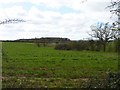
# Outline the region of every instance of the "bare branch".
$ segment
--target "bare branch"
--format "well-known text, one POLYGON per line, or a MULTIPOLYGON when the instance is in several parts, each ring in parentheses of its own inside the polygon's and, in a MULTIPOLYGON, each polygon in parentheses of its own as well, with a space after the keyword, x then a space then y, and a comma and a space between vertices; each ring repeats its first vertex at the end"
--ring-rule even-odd
POLYGON ((25 20, 21 19, 6 19, 2 21, 1 20, 0 25, 3 24, 15 23, 22 22, 27 22, 25 20))
POLYGON ((113 8, 117 6, 120 2, 119 0, 115 1, 113 1, 111 0, 111 5, 110 5, 105 8, 113 8))
POLYGON ((115 39, 118 38, 118 33, 117 35, 118 31, 117 30, 113 30, 112 28, 113 27, 108 24, 110 23, 104 23, 106 24, 101 23, 103 24, 95 25, 97 26, 93 25, 91 26, 92 32, 93 33, 89 34, 91 36, 100 40, 101 41, 107 42, 111 39, 115 39))

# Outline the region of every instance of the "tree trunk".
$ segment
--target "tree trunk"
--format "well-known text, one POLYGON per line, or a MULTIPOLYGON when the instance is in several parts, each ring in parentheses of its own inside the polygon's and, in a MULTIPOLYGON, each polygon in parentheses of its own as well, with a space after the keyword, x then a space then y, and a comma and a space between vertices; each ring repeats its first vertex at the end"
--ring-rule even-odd
POLYGON ((103 43, 103 49, 105 53, 106 50, 106 42, 103 43))
MULTIPOLYGON (((120 36, 118 38, 118 69, 120 73, 120 36)), ((118 12, 119 16, 118 14, 118 27, 119 33, 118 31, 119 35, 120 35, 120 12, 118 12)), ((118 2, 118 10, 120 10, 120 2, 118 2)))

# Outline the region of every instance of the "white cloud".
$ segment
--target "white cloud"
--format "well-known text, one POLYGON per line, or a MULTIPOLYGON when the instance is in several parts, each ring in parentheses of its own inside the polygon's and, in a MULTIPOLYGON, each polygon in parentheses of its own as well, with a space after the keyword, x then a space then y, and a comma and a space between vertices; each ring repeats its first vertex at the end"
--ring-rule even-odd
POLYGON ((78 39, 76 40, 82 39, 88 37, 88 36, 87 32, 90 31, 90 25, 91 25, 99 21, 107 22, 108 21, 113 21, 110 19, 111 13, 108 12, 110 11, 104 8, 108 5, 109 5, 110 1, 110 0, 103 1, 101 0, 88 0, 85 3, 81 4, 81 0, 39 0, 2 0, 0 3, 8 3, 6 4, 12 3, 29 2, 33 4, 33 6, 30 6, 29 10, 24 9, 24 5, 23 7, 22 4, 18 6, 14 5, 6 8, 1 8, 0 11, 0 20, 2 20, 6 18, 6 14, 9 18, 22 18, 26 20, 27 20, 27 22, 18 24, 0 25, 0 39, 11 39, 26 38, 43 37, 48 36, 67 37, 71 39, 78 39), (59 8, 65 6, 69 8, 71 8, 78 11, 78 12, 72 12, 62 14, 60 11, 48 10, 42 10, 37 7, 41 4, 42 4, 46 7, 53 8, 59 8), (2 12, 4 11, 5 13, 2 12))
MULTIPOLYGON (((30 0, 31 3, 39 5, 39 4, 43 4, 49 7, 55 8, 56 7, 60 7, 65 4, 68 3, 68 0, 63 0, 65 1, 61 0, 34 0, 36 1, 30 0), (67 2, 66 3, 66 1, 67 1, 67 2)), ((70 3, 70 0, 69 1, 70 3)))
POLYGON ((0 4, 6 4, 11 3, 9 4, 13 3, 17 3, 26 2, 30 0, 0 0, 0 4))

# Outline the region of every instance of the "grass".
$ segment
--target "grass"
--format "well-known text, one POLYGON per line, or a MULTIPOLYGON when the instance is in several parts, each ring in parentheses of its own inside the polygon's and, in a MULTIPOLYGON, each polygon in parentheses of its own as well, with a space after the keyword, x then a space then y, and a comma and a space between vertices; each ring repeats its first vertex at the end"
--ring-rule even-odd
POLYGON ((118 60, 117 53, 100 52, 84 51, 70 51, 58 50, 54 50, 54 47, 38 47, 34 44, 32 43, 8 42, 4 42, 3 45, 3 58, 2 63, 3 69, 2 67, 3 81, 3 87, 66 87, 64 86, 71 87, 80 87, 81 82, 89 78, 96 78, 94 77, 101 78, 105 78, 106 76, 106 71, 107 73, 110 69, 111 72, 116 72, 118 68, 118 60), (26 82, 26 86, 25 84, 26 82))

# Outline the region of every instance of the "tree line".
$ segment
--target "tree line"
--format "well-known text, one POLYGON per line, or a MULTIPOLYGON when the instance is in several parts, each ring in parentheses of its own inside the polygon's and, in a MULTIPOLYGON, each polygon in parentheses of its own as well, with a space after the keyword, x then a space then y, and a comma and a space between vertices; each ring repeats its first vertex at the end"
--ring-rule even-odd
POLYGON ((115 51, 117 51, 117 47, 116 43, 119 38, 119 30, 113 30, 115 29, 113 25, 111 25, 107 22, 108 23, 98 23, 95 25, 91 25, 91 31, 92 32, 88 33, 93 39, 89 40, 83 40, 75 42, 72 42, 61 44, 56 45, 55 49, 60 50, 84 50, 99 51, 104 51, 105 53, 107 47, 107 50, 108 48, 112 50, 108 50, 109 51, 113 51, 112 47, 113 49, 114 47, 115 51))

